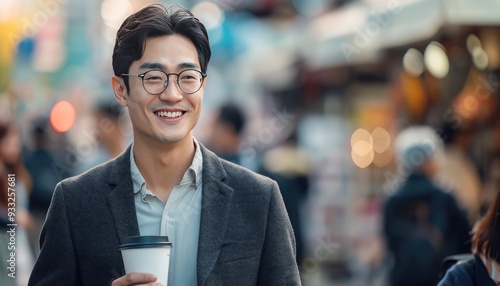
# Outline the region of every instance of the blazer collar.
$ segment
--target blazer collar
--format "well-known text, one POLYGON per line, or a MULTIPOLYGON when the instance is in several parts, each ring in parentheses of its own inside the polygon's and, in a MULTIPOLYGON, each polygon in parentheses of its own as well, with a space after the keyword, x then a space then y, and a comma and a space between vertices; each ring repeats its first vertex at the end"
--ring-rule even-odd
POLYGON ((138 224, 135 205, 132 180, 130 170, 130 158, 131 146, 129 146, 126 151, 117 157, 112 163, 108 182, 111 190, 108 194, 109 203, 114 220, 116 229, 121 244, 125 238, 132 236, 136 236, 140 234, 138 224))
POLYGON ((200 144, 203 157, 202 186, 202 201, 198 247, 197 266, 197 285, 203 285, 213 268, 218 258, 220 250, 223 244, 229 213, 229 206, 231 201, 233 189, 224 183, 227 175, 225 170, 219 158, 213 153, 200 144))
MULTIPOLYGON (((202 206, 201 211, 197 261, 197 285, 203 285, 211 272, 218 258, 220 250, 223 244, 229 215, 229 207, 232 197, 233 189, 225 183, 227 174, 219 158, 201 144, 199 144, 203 157, 202 184, 202 206)), ((108 181, 111 189, 108 196, 110 206, 114 219, 116 229, 121 243, 125 237, 136 236, 140 234, 138 225, 130 169, 130 157, 131 147, 129 146, 127 150, 119 156, 113 161, 108 181)))

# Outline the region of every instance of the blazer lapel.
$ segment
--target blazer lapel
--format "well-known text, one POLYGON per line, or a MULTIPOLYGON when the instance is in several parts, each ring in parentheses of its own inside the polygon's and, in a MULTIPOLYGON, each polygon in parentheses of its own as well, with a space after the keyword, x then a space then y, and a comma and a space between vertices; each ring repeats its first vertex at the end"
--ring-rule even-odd
POLYGON ((114 220, 116 229, 121 243, 122 243, 124 238, 139 235, 139 230, 135 206, 132 180, 130 170, 130 159, 131 145, 130 147, 115 160, 109 177, 110 190, 108 197, 111 210, 114 220))
POLYGON ((202 201, 197 262, 197 285, 203 285, 214 266, 218 258, 220 250, 222 246, 227 224, 229 213, 229 207, 233 190, 222 181, 226 178, 226 173, 218 157, 200 144, 203 157, 203 169, 202 174, 203 178, 202 187, 202 201))

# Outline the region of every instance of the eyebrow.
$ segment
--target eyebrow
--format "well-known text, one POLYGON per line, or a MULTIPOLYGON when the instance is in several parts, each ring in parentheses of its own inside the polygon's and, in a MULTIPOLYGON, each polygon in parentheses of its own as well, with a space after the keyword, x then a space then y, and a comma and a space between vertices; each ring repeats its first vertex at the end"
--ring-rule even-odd
MULTIPOLYGON (((164 70, 166 69, 165 65, 162 64, 157 62, 145 62, 140 65, 139 69, 155 69, 164 70)), ((200 67, 197 64, 188 62, 184 62, 177 65, 178 70, 179 69, 198 68, 200 67)))
POLYGON ((161 64, 156 62, 145 62, 140 65, 139 69, 160 69, 160 70, 164 69, 164 65, 161 64))

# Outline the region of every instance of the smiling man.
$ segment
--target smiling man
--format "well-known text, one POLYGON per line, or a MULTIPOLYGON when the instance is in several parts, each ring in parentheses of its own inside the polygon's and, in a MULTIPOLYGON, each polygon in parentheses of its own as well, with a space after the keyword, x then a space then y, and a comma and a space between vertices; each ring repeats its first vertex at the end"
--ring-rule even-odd
POLYGON ((113 56, 114 75, 111 81, 116 99, 122 106, 128 107, 134 131, 134 143, 120 156, 81 175, 63 181, 56 187, 49 212, 40 238, 41 252, 32 273, 29 285, 159 285, 154 275, 147 273, 131 273, 126 275, 118 247, 125 238, 140 235, 168 235, 173 244, 170 262, 168 286, 207 285, 301 285, 295 258, 295 240, 277 184, 273 181, 221 159, 195 140, 192 134, 201 112, 208 63, 211 55, 206 29, 189 11, 179 7, 167 10, 162 5, 151 5, 127 18, 118 31, 113 56))

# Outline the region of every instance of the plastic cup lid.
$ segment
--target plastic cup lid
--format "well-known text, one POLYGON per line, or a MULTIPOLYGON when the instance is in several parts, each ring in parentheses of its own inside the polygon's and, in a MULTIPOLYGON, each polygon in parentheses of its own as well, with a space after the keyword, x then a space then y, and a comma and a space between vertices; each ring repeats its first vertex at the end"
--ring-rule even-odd
POLYGON ((168 241, 168 236, 135 236, 124 239, 122 244, 120 245, 119 250, 128 249, 140 248, 163 247, 172 247, 172 243, 168 241))

